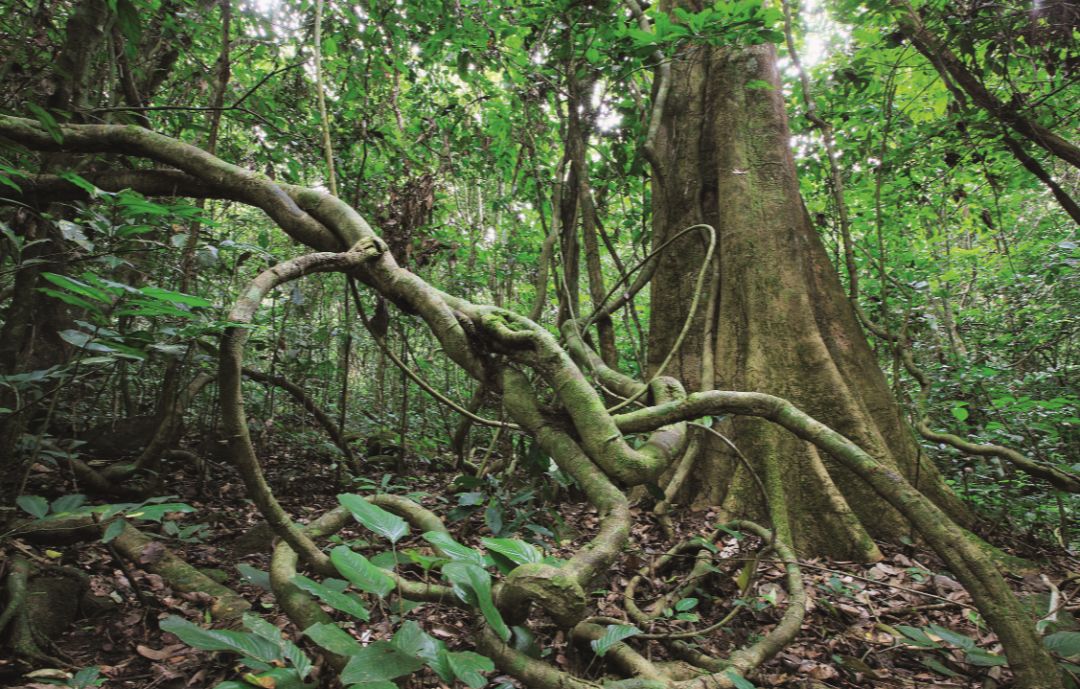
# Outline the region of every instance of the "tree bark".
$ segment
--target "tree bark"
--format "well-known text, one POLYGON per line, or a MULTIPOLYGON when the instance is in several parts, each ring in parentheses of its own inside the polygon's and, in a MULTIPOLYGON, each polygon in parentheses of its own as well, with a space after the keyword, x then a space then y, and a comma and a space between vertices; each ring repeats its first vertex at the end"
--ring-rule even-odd
MULTIPOLYGON (((700 303, 711 302, 712 314, 699 309, 688 337, 665 374, 681 379, 689 391, 702 389, 704 363, 715 376, 709 387, 768 393, 786 398, 870 451, 876 459, 898 470, 961 523, 968 522, 962 505, 944 486, 932 464, 923 459, 860 328, 837 275, 801 201, 773 45, 762 45, 738 50, 695 46, 672 63, 671 88, 654 151, 664 175, 653 179, 654 243, 658 246, 685 227, 704 222, 716 228, 718 248, 711 267, 716 292, 700 303), (769 89, 748 86, 765 81, 769 89)), ((722 518, 768 516, 778 525, 787 517, 791 524, 791 540, 801 552, 867 560, 881 557, 871 537, 899 537, 911 528, 900 515, 829 456, 759 420, 740 418, 718 426, 747 457, 765 490, 736 455, 712 438, 698 462, 698 480, 689 483, 677 501, 722 507, 722 518)), ((649 364, 653 372, 670 350, 693 299, 693 286, 686 276, 695 273, 704 257, 704 244, 690 234, 662 255, 652 288, 649 364)))

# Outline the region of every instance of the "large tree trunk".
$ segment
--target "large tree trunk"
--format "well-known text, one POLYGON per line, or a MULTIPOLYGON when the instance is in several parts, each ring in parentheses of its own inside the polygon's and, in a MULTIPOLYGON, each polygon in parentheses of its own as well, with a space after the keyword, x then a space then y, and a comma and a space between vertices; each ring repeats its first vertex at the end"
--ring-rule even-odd
MULTIPOLYGON (((702 386, 767 393, 788 398, 808 413, 859 443, 878 459, 897 468, 953 516, 965 521, 963 508, 942 483, 932 463, 921 455, 877 364, 800 197, 773 45, 762 45, 739 50, 691 46, 673 63, 671 88, 655 147, 658 169, 653 176, 654 242, 657 246, 687 226, 704 221, 717 229, 717 248, 712 267, 712 295, 703 295, 690 335, 667 370, 693 390, 702 386)), ((790 517, 793 541, 801 552, 871 560, 880 556, 871 537, 896 537, 908 533, 909 526, 867 486, 809 445, 760 420, 741 419, 717 426, 750 461, 767 494, 738 458, 716 439, 708 441, 693 474, 676 501, 723 507, 723 516, 770 516, 780 525, 784 509, 790 517)), ((704 258, 705 242, 690 234, 664 253, 653 284, 649 363, 654 372, 673 345, 693 296, 693 276, 704 258)))

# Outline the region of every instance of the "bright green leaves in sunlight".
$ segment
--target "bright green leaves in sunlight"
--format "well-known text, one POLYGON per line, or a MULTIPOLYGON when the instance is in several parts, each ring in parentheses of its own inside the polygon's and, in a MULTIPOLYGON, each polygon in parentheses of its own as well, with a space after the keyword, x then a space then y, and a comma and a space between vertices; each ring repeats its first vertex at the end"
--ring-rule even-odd
POLYGON ((688 42, 698 42, 710 45, 750 45, 769 42, 778 43, 784 40, 784 34, 777 28, 782 21, 782 13, 774 7, 768 7, 755 0, 740 0, 736 2, 719 2, 698 12, 690 12, 680 7, 675 7, 671 15, 653 9, 649 12, 652 22, 652 32, 644 31, 634 25, 628 25, 622 28, 620 33, 631 40, 635 53, 644 56, 657 48, 669 53, 675 48, 688 42))

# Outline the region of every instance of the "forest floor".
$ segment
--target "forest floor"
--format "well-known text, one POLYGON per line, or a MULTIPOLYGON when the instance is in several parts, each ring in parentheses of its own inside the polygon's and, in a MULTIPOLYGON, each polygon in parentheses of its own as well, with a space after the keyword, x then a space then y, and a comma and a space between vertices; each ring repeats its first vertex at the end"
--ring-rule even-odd
MULTIPOLYGON (((930 553, 908 546, 883 546, 884 561, 871 565, 815 559, 802 562, 810 603, 797 641, 751 677, 758 687, 995 687, 1008 685, 1010 676, 996 641, 981 622, 967 594, 930 553)), ((91 593, 112 603, 106 612, 79 621, 55 643, 52 653, 73 668, 100 667, 104 688, 176 689, 212 687, 220 681, 239 678, 235 656, 195 651, 158 629, 158 620, 171 613, 198 623, 206 621, 207 596, 176 593, 158 576, 119 562, 106 545, 86 544, 48 550, 16 541, 7 545, 41 561, 58 560, 90 574, 91 593)), ((244 595, 253 610, 300 639, 265 587, 272 536, 244 495, 243 483, 225 467, 213 466, 212 482, 200 489, 193 475, 169 488, 197 511, 181 516, 180 526, 207 525, 186 541, 168 540, 173 552, 244 595)), ((1049 615, 1052 598, 1057 608, 1052 630, 1080 629, 1069 610, 1077 610, 1079 561, 1028 543, 998 543, 1006 551, 1039 562, 1040 571, 1010 573, 1009 580, 1037 618, 1049 615)), ((279 450, 266 464, 267 474, 283 506, 299 521, 309 521, 337 505, 334 475, 327 463, 279 450)), ((699 641, 703 650, 722 656, 775 623, 785 607, 781 566, 762 561, 758 577, 736 604, 741 608, 727 626, 699 641)), ((687 621, 671 610, 646 633, 702 628, 726 615, 739 593, 738 578, 747 561, 734 535, 722 550, 715 574, 706 583, 687 621)), ((594 592, 601 614, 625 618, 620 606, 623 590, 634 573, 673 545, 648 509, 636 509, 633 549, 612 574, 607 591, 594 592)), ((561 502, 558 514, 542 508, 529 514, 534 524, 555 532, 563 539, 544 543, 556 557, 567 554, 591 532, 597 518, 591 506, 570 500, 561 502)), ((443 517, 458 502, 452 494, 454 473, 420 469, 403 478, 393 476, 383 488, 412 496, 443 517)), ((462 611, 425 604, 404 614, 455 649, 470 649, 475 623, 462 611)), ((588 649, 575 648, 559 633, 538 621, 534 628, 550 662, 584 676, 602 678, 605 668, 588 649)), ((457 540, 472 546, 491 533, 479 508, 470 517, 446 523, 457 540)), ((708 533, 717 521, 714 513, 685 511, 674 514, 680 539, 708 533)), ((402 617, 377 608, 370 621, 355 630, 362 641, 389 637, 402 617)), ((12 660, 0 657, 0 686, 51 687, 41 674, 29 680, 12 660)), ((402 689, 444 686, 426 669, 398 682, 402 689)), ((638 594, 641 607, 668 588, 655 579, 638 594)), ((517 686, 508 676, 492 675, 488 686, 517 686)), ((399 549, 425 545, 415 534, 399 544, 399 549)), ((359 528, 340 534, 345 540, 366 538, 359 528)), ((318 665, 317 648, 306 646, 318 665)), ((656 645, 653 658, 663 657, 656 645)))

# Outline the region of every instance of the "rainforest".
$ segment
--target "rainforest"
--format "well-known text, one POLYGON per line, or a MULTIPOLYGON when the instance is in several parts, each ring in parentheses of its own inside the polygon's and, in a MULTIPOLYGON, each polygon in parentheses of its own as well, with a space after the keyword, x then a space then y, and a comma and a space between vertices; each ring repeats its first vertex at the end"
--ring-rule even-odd
POLYGON ((0 0, 0 687, 219 689, 701 689, 909 687, 1080 689, 1080 4, 1062 0, 0 0))

